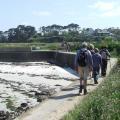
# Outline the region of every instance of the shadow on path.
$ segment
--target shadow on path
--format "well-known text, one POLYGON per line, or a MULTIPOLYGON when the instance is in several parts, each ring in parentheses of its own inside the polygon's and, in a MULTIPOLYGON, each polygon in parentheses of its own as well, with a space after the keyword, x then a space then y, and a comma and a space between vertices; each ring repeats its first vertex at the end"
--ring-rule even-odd
POLYGON ((79 85, 74 85, 73 87, 65 88, 61 89, 61 91, 71 91, 79 88, 79 85))
POLYGON ((77 96, 79 94, 71 93, 69 94, 67 94, 58 96, 50 97, 50 99, 53 99, 58 100, 68 98, 77 96))
POLYGON ((74 94, 74 91, 79 90, 79 84, 75 85, 77 84, 74 85, 71 87, 61 89, 61 92, 62 90, 64 94, 62 94, 58 96, 54 96, 50 97, 50 99, 54 99, 57 100, 69 98, 74 97, 78 95, 79 94, 75 92, 74 94), (71 90, 71 94, 70 92, 71 90))

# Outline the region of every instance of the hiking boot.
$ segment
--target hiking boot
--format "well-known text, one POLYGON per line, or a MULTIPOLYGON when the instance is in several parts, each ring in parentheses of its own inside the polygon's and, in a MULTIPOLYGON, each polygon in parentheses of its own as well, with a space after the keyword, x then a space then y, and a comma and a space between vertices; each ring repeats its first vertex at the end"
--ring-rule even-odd
POLYGON ((101 77, 106 77, 106 75, 101 75, 101 77))
POLYGON ((106 77, 106 73, 102 73, 101 75, 102 77, 106 77))
POLYGON ((98 81, 96 80, 94 80, 94 84, 98 84, 98 81))
POLYGON ((87 93, 87 89, 84 89, 84 95, 88 94, 87 93))

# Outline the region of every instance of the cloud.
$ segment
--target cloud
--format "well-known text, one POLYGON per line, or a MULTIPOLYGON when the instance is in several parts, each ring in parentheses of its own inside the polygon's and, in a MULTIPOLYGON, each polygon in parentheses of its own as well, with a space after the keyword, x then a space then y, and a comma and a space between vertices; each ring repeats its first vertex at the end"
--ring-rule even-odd
POLYGON ((100 17, 104 18, 109 17, 116 17, 120 16, 120 3, 116 2, 104 2, 100 1, 93 4, 94 5, 89 5, 89 8, 91 8, 95 10, 95 13, 93 13, 97 16, 95 17, 100 17))
POLYGON ((94 5, 89 5, 90 8, 97 9, 103 11, 114 9, 115 5, 116 7, 116 2, 107 2, 99 1, 93 4, 94 5))
POLYGON ((102 17, 113 17, 120 16, 120 7, 119 7, 115 9, 112 9, 114 10, 104 12, 99 15, 102 17))
POLYGON ((35 16, 51 16, 53 14, 51 12, 47 11, 34 11, 31 13, 35 16))

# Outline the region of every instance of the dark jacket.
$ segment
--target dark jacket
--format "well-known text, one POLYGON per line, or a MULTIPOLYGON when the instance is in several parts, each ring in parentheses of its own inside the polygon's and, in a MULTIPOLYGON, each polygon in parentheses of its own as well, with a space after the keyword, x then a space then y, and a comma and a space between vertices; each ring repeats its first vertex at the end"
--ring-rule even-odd
POLYGON ((95 53, 92 55, 93 61, 93 68, 100 67, 102 64, 102 59, 100 54, 99 53, 95 53))
POLYGON ((106 59, 106 60, 110 58, 110 54, 108 50, 105 48, 103 49, 101 49, 100 52, 102 59, 106 59), (106 53, 106 57, 103 57, 102 54, 103 52, 106 53))

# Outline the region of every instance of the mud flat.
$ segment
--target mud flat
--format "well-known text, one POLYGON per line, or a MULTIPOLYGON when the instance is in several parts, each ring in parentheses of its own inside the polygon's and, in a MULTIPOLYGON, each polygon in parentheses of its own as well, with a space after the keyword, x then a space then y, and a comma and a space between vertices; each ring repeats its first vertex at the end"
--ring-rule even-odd
POLYGON ((10 120, 14 119, 19 116, 30 108, 37 106, 41 102, 47 98, 51 96, 62 89, 63 88, 71 84, 74 80, 78 79, 78 78, 73 70, 69 68, 62 68, 53 64, 50 64, 46 62, 0 62, 0 120, 10 120))

